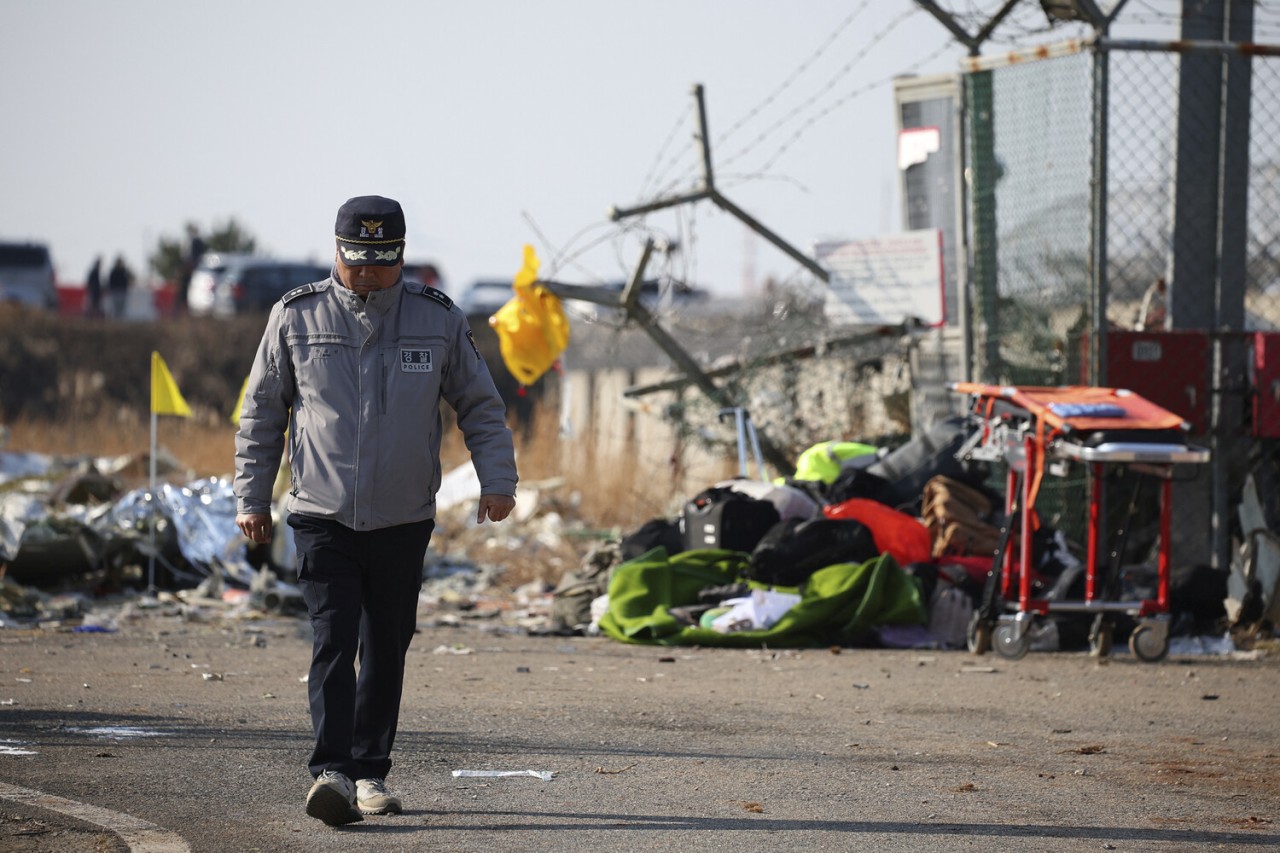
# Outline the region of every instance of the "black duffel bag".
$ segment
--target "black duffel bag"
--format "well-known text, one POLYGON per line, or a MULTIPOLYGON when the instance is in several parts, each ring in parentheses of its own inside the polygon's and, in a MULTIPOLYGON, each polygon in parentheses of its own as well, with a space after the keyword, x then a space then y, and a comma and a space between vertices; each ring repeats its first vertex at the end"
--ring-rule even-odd
POLYGON ((778 586, 798 586, 819 569, 839 563, 861 563, 879 556, 871 531, 860 522, 850 519, 813 518, 809 519, 787 519, 773 526, 751 552, 745 574, 752 580, 778 586))

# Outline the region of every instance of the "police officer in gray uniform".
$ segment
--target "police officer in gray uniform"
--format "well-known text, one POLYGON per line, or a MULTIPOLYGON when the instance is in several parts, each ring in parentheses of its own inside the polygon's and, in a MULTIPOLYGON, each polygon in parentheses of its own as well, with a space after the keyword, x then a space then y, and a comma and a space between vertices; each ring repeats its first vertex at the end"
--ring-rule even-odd
POLYGON ((308 689, 315 744, 308 766, 315 780, 307 798, 306 812, 332 826, 362 820, 362 814, 399 813, 403 804, 385 785, 399 713, 405 656, 414 632, 424 557, 434 526, 435 496, 440 484, 441 399, 453 407, 481 485, 476 523, 502 521, 513 509, 517 474, 505 410, 462 312, 439 290, 402 279, 405 221, 400 204, 380 196, 361 196, 344 202, 337 214, 335 266, 330 279, 296 288, 274 305, 252 367, 236 440, 237 526, 257 544, 270 541, 272 490, 286 443, 290 465, 289 525, 295 536, 299 580, 315 634, 308 689))

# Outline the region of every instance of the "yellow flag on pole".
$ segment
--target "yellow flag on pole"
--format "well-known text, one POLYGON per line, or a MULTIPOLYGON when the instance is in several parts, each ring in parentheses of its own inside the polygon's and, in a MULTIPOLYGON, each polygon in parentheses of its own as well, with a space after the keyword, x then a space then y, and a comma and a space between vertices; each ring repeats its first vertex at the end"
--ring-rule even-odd
POLYGON ((232 424, 238 426, 243 408, 248 386, 249 378, 250 377, 246 376, 234 407, 230 417, 232 424))
POLYGON ((192 417, 193 413, 181 394, 165 363, 157 351, 153 351, 151 365, 151 402, 152 412, 156 414, 192 417))

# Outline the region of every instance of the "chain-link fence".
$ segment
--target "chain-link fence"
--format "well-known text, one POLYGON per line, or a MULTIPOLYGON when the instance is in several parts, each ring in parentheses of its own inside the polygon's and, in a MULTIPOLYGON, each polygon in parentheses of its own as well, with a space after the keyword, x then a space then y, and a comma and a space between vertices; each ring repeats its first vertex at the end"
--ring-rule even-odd
MULTIPOLYGON (((1164 45, 1100 39, 1063 48, 1050 58, 978 65, 965 79, 971 222, 973 373, 980 382, 1021 385, 1099 385, 1128 388, 1187 419, 1191 441, 1213 450, 1212 464, 1177 472, 1174 507, 1175 551, 1186 561, 1226 565, 1242 532, 1236 511, 1256 481, 1264 508, 1280 502, 1280 311, 1280 55, 1273 49, 1215 43, 1164 45)), ((1038 507, 1071 534, 1086 527, 1083 483, 1069 479, 1046 484, 1038 507)))

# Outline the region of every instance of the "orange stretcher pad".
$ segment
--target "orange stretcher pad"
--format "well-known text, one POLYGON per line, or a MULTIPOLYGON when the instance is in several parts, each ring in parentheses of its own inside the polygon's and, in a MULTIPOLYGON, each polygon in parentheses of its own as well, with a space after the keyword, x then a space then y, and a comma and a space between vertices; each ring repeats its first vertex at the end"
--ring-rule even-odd
POLYGON ((955 383, 951 386, 957 393, 970 394, 993 401, 1002 400, 1024 409, 1052 432, 1066 433, 1123 430, 1181 430, 1187 426, 1183 418, 1130 391, 1120 389, 1086 386, 1043 387, 1025 386, 1001 386, 972 383, 955 383))
POLYGON ((1129 390, 1090 386, 1041 387, 1037 386, 1005 386, 974 383, 953 383, 950 387, 954 392, 973 396, 975 413, 982 414, 989 426, 993 415, 1013 409, 1031 420, 1030 431, 1038 452, 1030 493, 1037 495, 1045 457, 1055 455, 1090 462, 1146 462, 1160 464, 1207 461, 1207 452, 1184 444, 1181 440, 1189 426, 1182 417, 1129 390), (1090 438, 1091 447, 1078 442, 1090 438))

